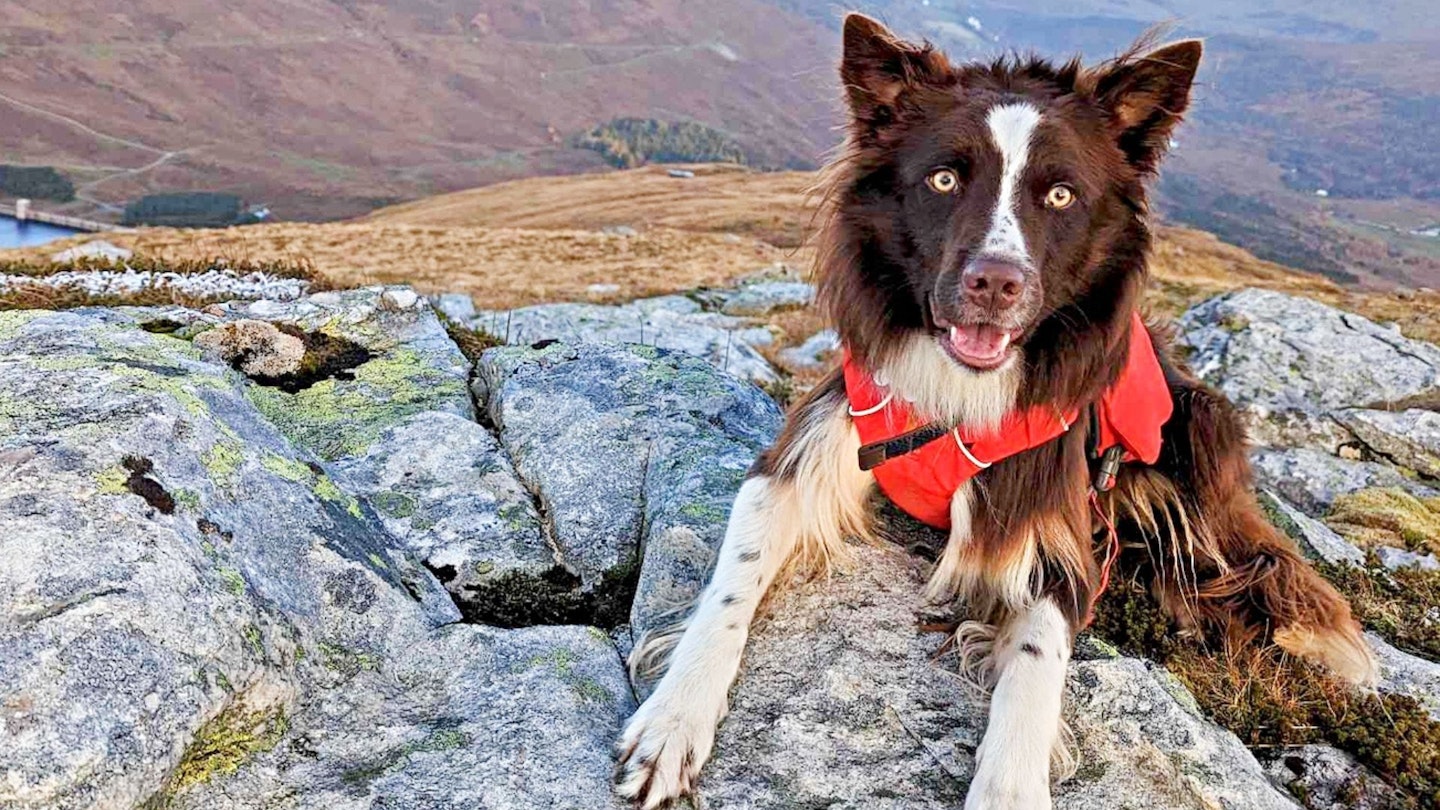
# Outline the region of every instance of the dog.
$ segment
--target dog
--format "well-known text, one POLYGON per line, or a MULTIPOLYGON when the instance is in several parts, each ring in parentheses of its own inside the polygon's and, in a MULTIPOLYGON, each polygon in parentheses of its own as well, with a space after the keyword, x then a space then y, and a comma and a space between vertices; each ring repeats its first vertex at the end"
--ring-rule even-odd
POLYGON ((846 361, 793 407, 778 441, 760 456, 736 498, 711 580, 677 634, 643 639, 631 663, 665 673, 618 740, 617 791, 647 810, 694 792, 737 674, 752 619, 766 591, 790 566, 844 564, 848 540, 873 536, 869 500, 876 487, 911 515, 950 532, 926 589, 931 601, 962 604, 973 619, 960 626, 956 642, 968 652, 982 651, 990 714, 965 804, 967 810, 1048 809, 1052 777, 1063 777, 1062 706, 1064 677, 1074 640, 1106 584, 1123 532, 1128 547, 1146 549, 1153 594, 1181 631, 1222 633, 1228 641, 1271 641, 1358 684, 1374 681, 1375 661, 1346 602, 1265 519, 1253 495, 1244 428, 1231 404, 1196 379, 1140 315, 1150 240, 1146 189, 1188 104, 1203 44, 1193 39, 1155 47, 1145 40, 1114 60, 1093 67, 1012 56, 991 63, 955 65, 930 45, 906 43, 873 19, 853 14, 844 19, 841 73, 848 110, 846 143, 822 175, 825 214, 819 232, 818 299, 840 334, 846 361))

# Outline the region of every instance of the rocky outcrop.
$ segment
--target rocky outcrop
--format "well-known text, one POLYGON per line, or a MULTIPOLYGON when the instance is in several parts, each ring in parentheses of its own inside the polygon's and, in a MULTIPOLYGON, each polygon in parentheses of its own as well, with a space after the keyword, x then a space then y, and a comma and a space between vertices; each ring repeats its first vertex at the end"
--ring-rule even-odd
POLYGON ((1180 319, 1183 341, 1194 349, 1190 362, 1203 378, 1216 385, 1251 418, 1253 436, 1263 443, 1288 446, 1312 446, 1331 453, 1353 437, 1334 417, 1335 412, 1349 408, 1390 409, 1440 396, 1440 348, 1403 337, 1397 330, 1311 300, 1259 289, 1248 289, 1216 297, 1193 308, 1180 319))
MULTIPOLYGON (((750 325, 680 297, 628 305, 647 320, 645 345, 576 339, 630 334, 510 316, 537 329, 470 364, 453 344, 430 303, 405 288, 371 289, 212 307, 0 313, 0 677, 0 806, 22 808, 612 808, 610 743, 648 685, 629 683, 621 654, 693 597, 709 572, 738 482, 782 424, 778 407, 717 351, 719 333, 733 340, 750 325), (715 328, 704 344, 652 345, 668 318, 680 344, 690 328, 715 328)), ((962 800, 985 721, 985 699, 956 679, 953 659, 934 656, 943 638, 920 630, 922 562, 894 547, 860 548, 856 567, 779 592, 764 610, 701 791, 711 807, 953 808, 962 800)), ((1305 748, 1263 768, 1235 737, 1202 717, 1185 690, 1160 667, 1088 644, 1070 672, 1069 714, 1082 766, 1056 793, 1056 807, 1294 808, 1278 784, 1338 797, 1331 751, 1305 748)), ((1326 421, 1368 450, 1351 460, 1309 441, 1268 447, 1257 458, 1275 520, 1329 562, 1356 562, 1362 553, 1321 522, 1336 499, 1359 487, 1429 488, 1343 418, 1362 418, 1394 440, 1373 402, 1344 399, 1297 419, 1326 421)), ((1434 711, 1435 666, 1376 639, 1389 690, 1414 695, 1434 711)))
POLYGON ((513 345, 528 345, 546 341, 641 344, 685 353, 704 359, 724 371, 759 383, 775 380, 778 375, 756 348, 774 342, 771 333, 750 320, 707 310, 693 297, 672 295, 615 305, 569 303, 541 305, 506 311, 481 312, 468 324, 513 345))

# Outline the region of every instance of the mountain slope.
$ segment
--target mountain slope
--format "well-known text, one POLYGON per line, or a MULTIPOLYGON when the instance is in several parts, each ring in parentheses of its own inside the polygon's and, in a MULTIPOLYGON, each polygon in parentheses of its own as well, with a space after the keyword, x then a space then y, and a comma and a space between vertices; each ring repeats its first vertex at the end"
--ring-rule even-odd
POLYGON ((113 205, 154 189, 228 189, 269 204, 281 217, 330 218, 361 213, 382 203, 529 174, 598 168, 598 155, 565 147, 564 137, 616 116, 636 115, 699 120, 730 133, 763 164, 811 164, 828 143, 833 120, 829 71, 831 38, 816 25, 754 0, 709 4, 632 0, 579 5, 558 0, 506 0, 479 5, 463 0, 420 0, 384 3, 242 0, 224 5, 166 0, 56 0, 42 4, 0 0, 0 154, 7 160, 58 165, 79 176, 82 199, 113 205))

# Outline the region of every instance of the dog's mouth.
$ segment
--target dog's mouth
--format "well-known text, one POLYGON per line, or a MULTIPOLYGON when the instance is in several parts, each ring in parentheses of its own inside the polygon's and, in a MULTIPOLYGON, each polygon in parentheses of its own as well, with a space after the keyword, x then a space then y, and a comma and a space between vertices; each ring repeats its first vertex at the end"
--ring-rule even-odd
POLYGON ((996 369, 1004 365, 1016 349, 1014 342, 1019 332, 991 323, 978 323, 962 325, 939 324, 940 332, 937 336, 942 346, 950 356, 958 362, 975 370, 988 371, 996 369))

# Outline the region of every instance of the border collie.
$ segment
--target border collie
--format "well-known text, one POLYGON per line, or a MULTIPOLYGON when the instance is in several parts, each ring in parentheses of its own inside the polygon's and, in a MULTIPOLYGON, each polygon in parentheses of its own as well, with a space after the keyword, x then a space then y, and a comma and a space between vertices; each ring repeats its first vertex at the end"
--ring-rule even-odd
POLYGON ((1141 555, 1157 600, 1183 631, 1219 633, 1232 642, 1271 641, 1358 684, 1374 680, 1374 660, 1346 603, 1267 522, 1252 495, 1243 428, 1230 403, 1195 379, 1139 315, 1150 245, 1146 188, 1186 107, 1203 45, 1192 39, 1149 50, 1144 42, 1098 67, 1017 58, 956 66, 931 46, 906 43, 866 16, 849 15, 844 24, 841 73, 849 112, 847 143, 823 175, 826 215, 820 231, 819 294, 843 341, 846 362, 793 408, 778 442, 761 456, 737 496, 712 578, 680 631, 641 642, 631 664, 663 675, 619 740, 618 791, 647 810, 694 791, 739 668, 751 621, 767 589, 790 567, 845 563, 848 539, 872 537, 867 501, 876 487, 914 517, 950 532, 927 588, 932 601, 962 603, 971 617, 956 633, 965 659, 983 653, 979 673, 991 693, 989 719, 965 805, 968 810, 1033 810, 1050 807, 1050 783, 1068 775, 1061 719, 1064 676, 1075 634, 1086 625, 1120 549, 1116 528, 1141 555))

